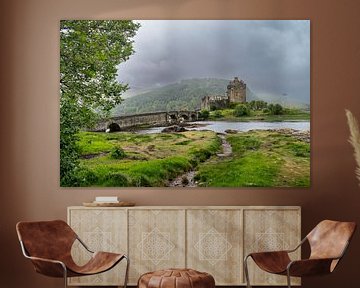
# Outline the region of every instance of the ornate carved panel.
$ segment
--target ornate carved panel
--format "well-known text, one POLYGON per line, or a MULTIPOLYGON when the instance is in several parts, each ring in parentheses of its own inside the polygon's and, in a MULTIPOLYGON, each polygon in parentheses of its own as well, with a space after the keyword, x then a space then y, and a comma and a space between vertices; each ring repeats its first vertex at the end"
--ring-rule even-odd
MULTIPOLYGON (((250 209, 244 211, 244 249, 245 255, 252 252, 279 250, 283 250, 295 248, 299 244, 301 235, 300 226, 300 209, 260 209, 254 210, 250 209)), ((286 277, 267 273, 259 269, 250 258, 249 261, 249 270, 250 282, 254 285, 286 285, 286 277)), ((300 259, 300 249, 296 252, 292 254, 293 258, 300 259)), ((292 284, 300 284, 300 280, 297 278, 292 278, 292 284)))
MULTIPOLYGON (((83 209, 81 210, 70 210, 68 216, 69 222, 74 230, 89 248, 94 251, 103 251, 119 253, 127 251, 127 216, 126 210, 110 209, 112 210, 98 209, 83 209)), ((123 261, 110 271, 92 276, 79 277, 69 278, 69 284, 78 285, 114 285, 114 283, 121 286, 124 280, 125 266, 126 268, 125 261, 123 261)), ((75 261, 80 264, 83 264, 87 262, 90 256, 88 252, 76 241, 72 249, 72 254, 75 261)))
MULTIPOLYGON (((189 268, 210 273, 214 276, 217 285, 246 285, 243 273, 243 259, 246 254, 257 251, 286 249, 295 247, 300 241, 300 207, 255 207, 243 206, 221 207, 189 207, 143 207, 121 208, 98 208, 68 207, 68 222, 90 248, 97 250, 109 251, 128 254, 130 258, 130 266, 129 285, 136 285, 140 275, 147 272, 167 268, 189 268)), ((122 285, 125 272, 125 261, 115 268, 105 273, 87 277, 71 278, 69 285, 103 286, 116 285, 122 285)), ((250 261, 248 266, 252 285, 260 285, 277 286, 286 284, 286 277, 276 276, 263 272, 250 261)), ((80 264, 86 262, 89 256, 79 245, 75 243, 72 253, 75 261, 80 264)), ((300 281, 296 279, 292 284, 299 285, 300 281)), ((294 257, 300 259, 300 250, 294 257)))
POLYGON ((185 268, 185 210, 163 210, 153 210, 145 209, 143 210, 129 210, 129 256, 131 260, 130 283, 136 283, 140 275, 146 272, 151 271, 168 268, 185 268))
POLYGON ((187 267, 196 267, 196 270, 207 272, 215 276, 216 285, 238 285, 242 283, 242 261, 243 257, 242 250, 242 210, 217 210, 187 210, 187 267))

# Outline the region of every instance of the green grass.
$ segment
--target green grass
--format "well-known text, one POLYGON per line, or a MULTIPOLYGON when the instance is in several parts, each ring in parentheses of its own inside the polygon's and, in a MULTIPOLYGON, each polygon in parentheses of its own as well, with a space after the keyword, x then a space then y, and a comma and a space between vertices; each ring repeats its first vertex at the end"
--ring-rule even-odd
POLYGON ((233 155, 229 158, 222 159, 213 157, 210 160, 199 165, 198 172, 196 176, 201 186, 212 187, 308 187, 310 184, 310 144, 303 142, 290 135, 285 135, 277 132, 261 131, 254 131, 227 136, 227 141, 231 144, 233 151, 233 155))
POLYGON ((297 109, 293 109, 287 108, 284 114, 280 115, 272 115, 265 113, 261 111, 251 111, 251 116, 244 116, 238 117, 234 116, 234 109, 226 109, 211 111, 209 118, 210 120, 223 121, 237 121, 241 122, 256 121, 272 122, 291 121, 306 121, 310 120, 310 113, 302 111, 297 109), (221 115, 219 118, 219 114, 221 115))
POLYGON ((137 187, 164 186, 164 180, 175 177, 178 174, 191 168, 191 165, 187 158, 179 156, 180 157, 169 157, 165 159, 156 159, 148 161, 121 161, 111 160, 106 157, 101 157, 98 159, 92 159, 87 161, 86 166, 87 170, 92 172, 96 177, 92 178, 95 181, 88 181, 84 178, 86 184, 91 184, 88 186, 99 186, 122 187, 137 187))
POLYGON ((310 145, 289 135, 277 131, 256 131, 227 135, 226 139, 231 144, 233 152, 231 157, 221 158, 216 155, 221 149, 221 140, 213 131, 189 131, 181 133, 138 134, 127 132, 109 134, 105 133, 83 132, 79 133, 79 139, 78 143, 82 154, 81 167, 77 172, 78 186, 87 187, 157 187, 166 186, 167 182, 191 169, 197 169, 196 177, 200 186, 209 187, 310 187, 310 145), (92 155, 89 159, 84 157, 88 155, 92 155))
POLYGON ((100 156, 89 159, 81 159, 81 169, 77 172, 78 186, 115 187, 154 187, 165 186, 168 180, 174 179, 178 175, 187 171, 213 155, 220 149, 220 140, 214 132, 208 131, 197 132, 189 131, 184 133, 154 134, 115 133, 111 134, 104 133, 84 132, 79 133, 79 139, 78 143, 83 156, 98 154, 100 156), (119 146, 124 153, 120 159, 115 159, 113 151, 119 146))
POLYGON ((269 157, 259 152, 257 152, 235 160, 227 160, 220 163, 212 163, 206 164, 200 168, 197 178, 200 182, 201 186, 214 187, 249 187, 253 186, 262 187, 271 187, 275 186, 275 180, 276 176, 279 172, 281 164, 273 157, 269 157))

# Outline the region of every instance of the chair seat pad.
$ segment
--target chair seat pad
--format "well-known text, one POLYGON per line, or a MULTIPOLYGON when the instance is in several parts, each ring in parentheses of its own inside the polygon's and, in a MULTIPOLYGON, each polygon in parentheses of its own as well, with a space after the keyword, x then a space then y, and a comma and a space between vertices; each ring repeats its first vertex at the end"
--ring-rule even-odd
POLYGON ((200 272, 192 269, 166 269, 147 273, 142 275, 139 279, 138 284, 138 288, 215 288, 215 281, 212 275, 204 272, 200 272))
POLYGON ((289 257, 288 253, 285 251, 277 251, 275 252, 265 252, 251 253, 250 255, 258 266, 262 269, 270 273, 281 274, 286 274, 287 265, 292 261, 289 257))
POLYGON ((112 253, 108 252, 95 252, 92 257, 85 265, 81 266, 76 265, 74 262, 65 263, 69 271, 68 276, 70 277, 95 274, 107 271, 116 265, 124 256, 123 254, 112 253))

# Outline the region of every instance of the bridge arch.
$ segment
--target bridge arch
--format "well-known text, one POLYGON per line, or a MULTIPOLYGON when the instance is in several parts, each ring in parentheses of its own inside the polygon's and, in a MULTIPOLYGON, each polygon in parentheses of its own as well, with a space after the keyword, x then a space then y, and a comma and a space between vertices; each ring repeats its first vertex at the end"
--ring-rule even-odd
POLYGON ((181 122, 196 121, 198 118, 198 111, 167 111, 165 112, 153 112, 138 114, 119 116, 114 117, 102 120, 99 121, 96 126, 90 131, 105 131, 110 132, 123 131, 128 128, 137 126, 145 124, 148 125, 164 125, 175 124, 181 122))
POLYGON ((107 128, 109 132, 116 132, 121 131, 120 125, 114 122, 113 122, 109 124, 107 128))
POLYGON ((168 119, 170 123, 177 122, 178 118, 176 113, 168 113, 168 119))
POLYGON ((181 113, 180 115, 179 113, 179 120, 181 121, 182 120, 186 122, 187 121, 189 121, 189 115, 185 113, 181 113))

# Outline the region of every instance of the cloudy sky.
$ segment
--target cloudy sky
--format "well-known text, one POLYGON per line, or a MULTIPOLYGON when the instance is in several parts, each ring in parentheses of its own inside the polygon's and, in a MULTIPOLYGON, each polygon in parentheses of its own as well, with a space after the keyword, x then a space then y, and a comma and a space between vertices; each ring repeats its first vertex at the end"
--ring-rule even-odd
POLYGON ((213 78, 232 79, 236 76, 245 81, 253 92, 259 96, 264 95, 287 95, 302 102, 309 103, 310 93, 310 21, 306 20, 291 21, 287 20, 264 21, 224 20, 140 20, 141 26, 134 39, 135 54, 131 56, 129 60, 119 65, 118 74, 118 80, 129 84, 132 89, 138 90, 161 86, 179 81, 183 79, 198 78, 213 78))

